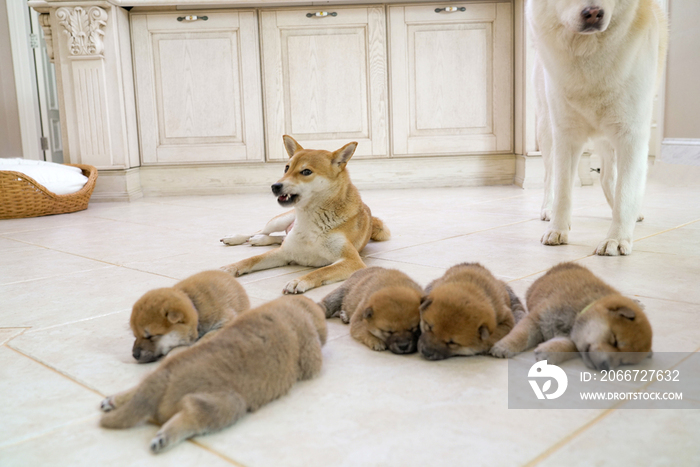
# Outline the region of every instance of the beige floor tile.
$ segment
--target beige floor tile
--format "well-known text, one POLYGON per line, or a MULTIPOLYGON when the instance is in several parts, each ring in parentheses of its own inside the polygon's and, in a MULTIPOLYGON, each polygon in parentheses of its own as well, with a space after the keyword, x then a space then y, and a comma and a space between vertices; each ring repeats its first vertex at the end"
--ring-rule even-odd
POLYGON ((101 399, 99 395, 37 362, 15 351, 3 346, 0 350, 0 400, 4 401, 1 408, 0 439, 0 448, 34 436, 53 430, 66 424, 80 420, 93 414, 101 399))
POLYGON ((692 224, 644 238, 635 242, 634 247, 635 251, 643 251, 675 255, 692 256, 696 257, 700 256, 700 222, 696 222, 692 224))
POLYGON ((106 430, 98 426, 98 416, 96 415, 86 420, 71 424, 62 428, 11 446, 0 448, 0 458, 4 467, 20 467, 49 465, 53 467, 92 467, 98 465, 102 467, 145 466, 196 466, 221 467, 235 465, 208 451, 190 442, 183 443, 175 449, 156 455, 151 454, 147 445, 157 430, 156 426, 148 425, 126 430, 106 430))
POLYGON ((8 328, 2 327, 0 330, 0 346, 8 342, 17 336, 19 336, 29 328, 8 328))

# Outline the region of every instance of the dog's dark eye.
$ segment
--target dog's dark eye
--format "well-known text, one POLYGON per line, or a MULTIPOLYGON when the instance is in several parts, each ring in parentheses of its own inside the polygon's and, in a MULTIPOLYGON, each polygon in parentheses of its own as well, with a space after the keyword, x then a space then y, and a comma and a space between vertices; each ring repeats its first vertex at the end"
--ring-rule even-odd
POLYGON ((284 171, 284 173, 288 173, 287 172, 289 168, 289 165, 286 165, 284 171))
POLYGON ((305 176, 308 176, 312 174, 312 171, 308 169, 305 169, 300 172, 300 173, 305 176))

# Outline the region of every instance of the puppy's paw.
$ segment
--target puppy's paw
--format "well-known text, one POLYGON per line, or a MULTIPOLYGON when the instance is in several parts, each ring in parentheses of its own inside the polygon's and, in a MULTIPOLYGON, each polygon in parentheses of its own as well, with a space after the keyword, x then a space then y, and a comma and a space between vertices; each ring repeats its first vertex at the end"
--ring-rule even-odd
POLYGON ((542 237, 540 242, 545 245, 552 245, 568 244, 568 232, 562 230, 552 229, 548 229, 542 237))
POLYGON ((348 324, 350 321, 350 316, 349 318, 345 310, 341 310, 339 315, 341 320, 344 324, 348 324))
POLYGON ((510 358, 512 357, 517 353, 512 351, 509 347, 499 342, 498 342, 490 349, 489 353, 493 356, 499 358, 510 358))
POLYGON ((313 288, 314 288, 313 284, 304 280, 296 279, 287 283, 284 288, 283 291, 284 294, 300 294, 305 292, 313 288))
POLYGON ((385 343, 381 340, 373 336, 371 336, 372 338, 367 337, 369 338, 364 339, 363 343, 369 347, 371 349, 375 351, 383 351, 387 349, 387 347, 385 343))
POLYGON ((552 358, 552 354, 548 350, 544 349, 542 343, 535 348, 534 353, 534 354, 536 361, 547 360, 549 364, 553 364, 555 363, 552 358))
POLYGON ((116 407, 113 396, 111 396, 102 400, 100 405, 100 409, 104 412, 109 412, 115 409, 116 407))
POLYGON ((170 444, 170 441, 166 433, 159 431, 154 438, 150 441, 150 448, 152 452, 156 454, 161 452, 167 448, 170 444))
POLYGON ((551 210, 549 209, 542 209, 540 213, 540 219, 543 221, 550 221, 551 219, 551 210))
POLYGON ((243 274, 238 269, 237 263, 234 263, 229 265, 219 268, 220 270, 230 274, 234 277, 237 277, 243 274))
POLYGON ((627 255, 631 254, 632 250, 632 242, 628 240, 621 240, 609 238, 601 242, 596 249, 595 254, 602 256, 610 256, 627 255))
POLYGON ((224 237, 219 240, 223 243, 230 246, 240 245, 248 241, 250 237, 249 235, 239 234, 232 234, 224 237))

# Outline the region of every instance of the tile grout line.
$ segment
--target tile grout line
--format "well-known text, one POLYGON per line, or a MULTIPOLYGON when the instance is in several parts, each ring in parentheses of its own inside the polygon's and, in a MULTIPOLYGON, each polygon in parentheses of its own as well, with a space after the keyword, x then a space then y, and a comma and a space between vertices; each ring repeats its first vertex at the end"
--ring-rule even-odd
POLYGON ((245 465, 232 459, 225 455, 201 443, 197 440, 193 438, 189 438, 187 441, 192 444, 200 448, 217 456, 223 460, 237 467, 246 467, 245 465))
MULTIPOLYGON (((553 445, 535 458, 525 464, 524 467, 533 467, 540 463, 560 449, 589 428, 612 413, 617 411, 624 405, 629 403, 629 401, 621 401, 604 411, 606 412, 599 415, 592 420, 583 425, 567 436, 553 445)), ((675 368, 691 357, 695 353, 700 352, 700 346, 693 352, 689 352, 687 356, 663 371, 671 370, 675 368)), ((646 389, 657 381, 650 381, 633 391, 638 393, 646 389)))
POLYGON ((95 414, 97 415, 92 415, 79 419, 68 422, 54 427, 45 431, 33 434, 28 436, 0 446, 0 451, 10 447, 18 445, 50 434, 59 431, 76 424, 82 423, 90 419, 98 416, 100 414, 95 414))
MULTIPOLYGON (((700 222, 700 218, 695 220, 691 221, 677 226, 672 228, 668 229, 652 234, 634 240, 634 242, 638 242, 645 239, 675 230, 682 228, 695 223, 700 222)), ((667 253, 663 253, 661 254, 665 254, 667 253)))

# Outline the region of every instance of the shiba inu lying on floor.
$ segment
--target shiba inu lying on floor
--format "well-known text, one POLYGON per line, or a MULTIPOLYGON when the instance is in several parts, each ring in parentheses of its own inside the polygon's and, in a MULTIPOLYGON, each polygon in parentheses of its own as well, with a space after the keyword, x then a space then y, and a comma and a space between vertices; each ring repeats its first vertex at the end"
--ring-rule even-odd
POLYGON ((204 271, 191 276, 179 282, 172 287, 155 289, 146 293, 134 304, 130 320, 130 325, 135 338, 132 353, 134 358, 140 363, 152 362, 167 354, 175 347, 191 345, 207 333, 220 328, 238 314, 250 308, 249 299, 244 289, 233 277, 221 271, 204 271))
POLYGON ((520 301, 507 284, 497 279, 484 267, 477 263, 464 263, 452 267, 440 278, 432 282, 426 289, 427 296, 423 300, 420 307, 421 321, 421 334, 418 344, 418 349, 422 356, 429 360, 439 360, 458 355, 466 356, 487 353, 493 344, 507 334, 525 313, 520 301))
MULTIPOLYGON (((283 291, 288 294, 301 293, 322 285, 347 279, 354 272, 365 267, 359 253, 370 240, 381 241, 389 239, 390 233, 381 220, 372 216, 369 208, 362 202, 358 190, 351 182, 346 166, 358 143, 352 142, 334 152, 303 149, 292 137, 284 135, 284 144, 290 158, 283 177, 271 187, 281 206, 294 206, 294 210, 273 219, 265 228, 262 235, 255 237, 252 243, 257 245, 278 243, 269 233, 277 231, 289 230, 280 247, 263 254, 220 268, 234 276, 238 276, 260 270, 294 264, 321 268, 286 284, 283 291)), ((223 243, 234 244, 243 243, 249 237, 237 235, 222 239, 223 243)))
POLYGON ((105 428, 128 428, 149 420, 163 425, 150 443, 151 450, 157 453, 188 438, 225 428, 244 415, 285 394, 297 380, 309 379, 319 373, 322 363, 321 347, 326 342, 327 328, 324 313, 317 304, 305 297, 283 297, 240 315, 210 338, 168 358, 135 388, 104 399, 100 408, 106 412, 99 423, 105 428))
POLYGON ((405 274, 397 270, 372 267, 356 272, 337 289, 325 297, 321 303, 327 318, 338 316, 346 323, 350 323, 350 333, 354 339, 377 351, 388 349, 397 354, 415 353, 420 330, 420 319, 419 308, 423 292, 421 287, 405 274))
POLYGON ((537 360, 546 360, 552 365, 580 355, 589 368, 604 370, 615 368, 622 364, 634 364, 651 355, 652 331, 649 321, 637 302, 622 295, 599 279, 584 267, 573 263, 563 263, 554 267, 532 284, 528 290, 526 300, 529 312, 508 335, 494 345, 490 354, 499 357, 510 357, 536 345, 535 356, 537 360))

